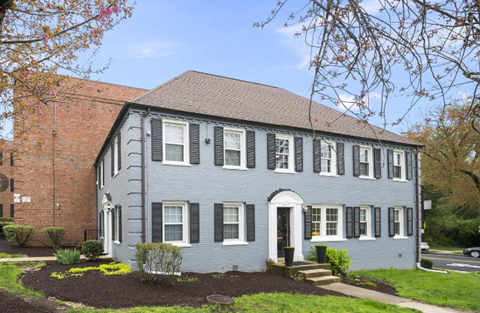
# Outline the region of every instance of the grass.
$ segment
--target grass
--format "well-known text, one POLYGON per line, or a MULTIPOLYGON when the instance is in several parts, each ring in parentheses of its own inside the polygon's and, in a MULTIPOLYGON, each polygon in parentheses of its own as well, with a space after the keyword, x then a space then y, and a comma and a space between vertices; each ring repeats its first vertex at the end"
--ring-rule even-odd
POLYGON ((460 250, 462 251, 466 248, 462 247, 452 247, 436 246, 432 245, 431 244, 430 249, 437 250, 454 251, 460 250))
POLYGON ((480 303, 477 298, 480 293, 480 278, 479 273, 459 273, 451 272, 447 275, 422 271, 409 270, 381 269, 383 270, 361 271, 356 271, 359 275, 386 281, 392 284, 396 288, 398 295, 403 297, 420 300, 440 306, 458 308, 468 310, 480 311, 480 303))
POLYGON ((0 288, 14 293, 36 297, 41 297, 44 295, 40 292, 25 288, 22 284, 18 282, 18 280, 22 273, 22 270, 18 267, 14 265, 8 264, 0 264, 0 288))
POLYGON ((0 253, 0 259, 3 258, 9 258, 24 257, 28 257, 27 255, 17 254, 8 254, 1 252, 0 253))
POLYGON ((131 310, 94 310, 86 308, 70 309, 68 313, 108 313, 117 312, 142 313, 146 312, 157 313, 183 313, 238 312, 294 312, 298 313, 317 312, 356 312, 360 313, 401 312, 420 312, 415 310, 403 308, 366 299, 359 299, 330 296, 323 296, 288 294, 283 293, 271 294, 266 294, 259 294, 244 296, 235 299, 236 303, 232 306, 223 307, 216 305, 206 305, 200 308, 182 307, 138 307, 131 310))

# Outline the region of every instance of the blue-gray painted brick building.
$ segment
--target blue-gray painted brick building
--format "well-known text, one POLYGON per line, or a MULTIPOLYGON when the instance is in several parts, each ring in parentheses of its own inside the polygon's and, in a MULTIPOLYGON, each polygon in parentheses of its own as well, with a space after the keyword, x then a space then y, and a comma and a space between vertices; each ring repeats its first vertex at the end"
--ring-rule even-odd
POLYGON ((294 246, 296 260, 308 259, 311 247, 320 243, 329 247, 347 249, 352 258, 351 269, 398 268, 413 268, 419 257, 418 211, 420 162, 417 152, 418 144, 406 138, 364 123, 317 103, 312 104, 312 125, 309 120, 309 100, 279 88, 192 71, 188 71, 124 105, 96 160, 98 189, 97 204, 99 229, 107 252, 116 260, 135 266, 135 244, 143 242, 167 242, 184 248, 182 271, 221 272, 230 270, 257 271, 265 269, 267 258, 277 260, 283 256, 283 246, 294 246))

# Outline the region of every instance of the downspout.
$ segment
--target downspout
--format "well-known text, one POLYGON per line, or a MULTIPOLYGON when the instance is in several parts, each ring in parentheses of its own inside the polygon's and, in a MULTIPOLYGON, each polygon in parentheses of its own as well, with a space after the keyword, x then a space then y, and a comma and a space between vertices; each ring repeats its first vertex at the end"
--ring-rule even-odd
POLYGON ((146 116, 150 114, 150 108, 148 108, 147 112, 143 113, 141 117, 141 155, 142 159, 141 163, 142 189, 142 243, 146 243, 146 164, 145 159, 146 155, 145 150, 146 145, 145 144, 145 125, 144 120, 146 116))
POLYGON ((418 153, 414 153, 415 161, 415 192, 416 214, 416 225, 417 223, 416 232, 416 256, 417 268, 421 260, 420 259, 420 243, 419 245, 420 237, 420 233, 419 229, 420 225, 419 219, 420 201, 420 196, 419 192, 420 184, 420 176, 419 165, 420 167, 419 154, 420 153, 417 148, 418 153))

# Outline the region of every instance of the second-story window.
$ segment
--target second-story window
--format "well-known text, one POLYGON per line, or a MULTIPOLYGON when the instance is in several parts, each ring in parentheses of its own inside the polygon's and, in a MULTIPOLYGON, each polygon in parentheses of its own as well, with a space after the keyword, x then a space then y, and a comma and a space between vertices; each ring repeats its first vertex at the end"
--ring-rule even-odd
POLYGON ((119 147, 118 136, 116 136, 114 142, 113 150, 112 152, 114 155, 113 161, 114 163, 114 175, 116 175, 119 171, 119 147))
POLYGON ((104 187, 104 159, 101 160, 99 167, 99 187, 102 188, 104 187))
POLYGON ((371 147, 367 147, 361 146, 359 150, 360 152, 360 177, 373 177, 373 162, 372 149, 371 147))
POLYGON ((334 141, 330 141, 322 140, 321 143, 321 170, 320 174, 323 175, 336 175, 336 158, 335 143, 334 141))
POLYGON ((404 165, 403 167, 404 161, 404 151, 394 150, 393 157, 394 155, 394 162, 393 166, 394 174, 394 179, 404 180, 405 179, 404 174, 404 165))
POLYGON ((283 135, 277 134, 275 139, 276 153, 275 157, 276 159, 276 170, 278 171, 293 172, 293 146, 292 141, 293 143, 293 137, 288 135, 283 135))
POLYGON ((240 129, 231 129, 225 128, 224 133, 224 140, 225 158, 224 163, 225 167, 241 168, 245 168, 245 152, 244 141, 245 143, 244 135, 244 131, 240 129))
POLYGON ((176 122, 164 121, 164 163, 177 164, 185 164, 189 162, 187 157, 188 153, 187 136, 187 123, 183 122, 176 122))

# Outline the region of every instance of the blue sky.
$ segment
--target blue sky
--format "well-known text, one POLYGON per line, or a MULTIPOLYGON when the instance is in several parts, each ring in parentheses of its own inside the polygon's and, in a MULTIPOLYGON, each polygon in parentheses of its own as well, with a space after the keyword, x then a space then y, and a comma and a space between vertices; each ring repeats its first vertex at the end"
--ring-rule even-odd
MULTIPOLYGON (((308 68, 309 49, 301 38, 294 38, 292 29, 282 27, 286 17, 294 8, 288 8, 264 29, 253 28, 253 22, 265 21, 276 4, 276 0, 260 1, 189 1, 185 0, 169 1, 151 1, 139 0, 130 19, 125 20, 113 30, 106 34, 100 53, 92 59, 95 66, 102 67, 111 57, 112 61, 110 68, 102 74, 91 77, 102 81, 117 84, 151 89, 188 70, 194 70, 280 87, 308 98, 314 72, 308 68)), ((389 106, 391 111, 387 121, 393 122, 403 114, 401 101, 393 99, 389 106)), ((386 128, 398 133, 407 129, 407 123, 386 128)), ((417 121, 418 111, 410 114, 410 121, 417 121)), ((370 121, 379 127, 382 122, 378 117, 370 121)))

